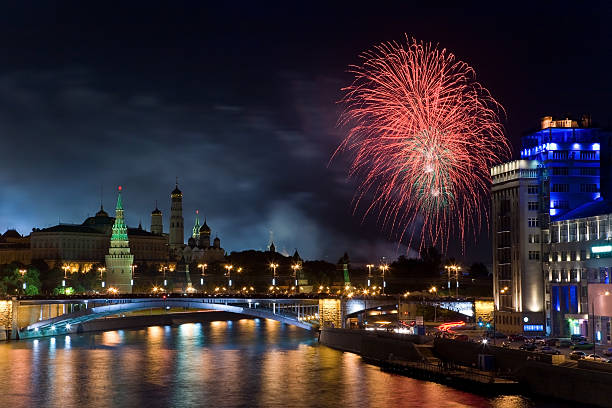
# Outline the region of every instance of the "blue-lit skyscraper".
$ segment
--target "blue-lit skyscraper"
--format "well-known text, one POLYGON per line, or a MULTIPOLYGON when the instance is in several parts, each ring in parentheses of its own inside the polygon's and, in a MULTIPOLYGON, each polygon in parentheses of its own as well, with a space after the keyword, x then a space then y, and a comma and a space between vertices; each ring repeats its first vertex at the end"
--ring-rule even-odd
MULTIPOLYGON (((541 334, 546 331, 550 321, 551 288, 546 279, 551 244, 550 223, 571 211, 600 197, 600 157, 603 135, 599 129, 591 128, 587 117, 579 123, 569 119, 553 121, 551 117, 544 117, 541 123, 541 129, 522 138, 521 159, 493 167, 491 173, 493 181, 492 190, 492 225, 494 296, 497 312, 496 323, 499 330, 512 333, 541 334)), ((576 293, 578 288, 568 288, 567 293, 576 293)))

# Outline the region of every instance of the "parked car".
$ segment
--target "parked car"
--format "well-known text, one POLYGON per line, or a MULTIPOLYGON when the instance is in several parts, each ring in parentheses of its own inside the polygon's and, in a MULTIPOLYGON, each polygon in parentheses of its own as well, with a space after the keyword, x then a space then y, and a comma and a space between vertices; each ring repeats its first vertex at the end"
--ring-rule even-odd
POLYGON ((509 335, 509 340, 512 342, 521 342, 525 341, 525 336, 519 334, 509 335))
POLYGON ((604 354, 606 356, 612 356, 612 348, 609 348, 605 350, 601 353, 604 354))
POLYGON ((562 353, 558 350, 549 346, 545 346, 540 349, 540 352, 545 353, 543 354, 559 355, 562 353))
POLYGON ((557 346, 558 342, 558 339, 554 338, 550 338, 552 339, 546 339, 545 341, 545 345, 548 346, 553 347, 557 346))
POLYGON ((535 351, 537 348, 537 346, 535 344, 531 343, 525 343, 519 346, 519 350, 531 351, 535 351))
POLYGON ((596 361, 603 362, 608 362, 608 359, 606 359, 603 357, 596 354, 590 354, 583 358, 586 360, 596 361))
POLYGON ((508 338, 507 337, 506 335, 500 332, 495 332, 489 331, 491 332, 487 332, 486 336, 489 338, 504 339, 508 338))
POLYGON ((586 353, 585 353, 582 351, 573 351, 569 354, 569 358, 573 360, 578 360, 582 359, 586 357, 586 353))
POLYGON ((571 341, 574 342, 586 342, 587 340, 584 336, 580 335, 572 334, 570 338, 571 341))
POLYGON ((593 343, 590 343, 582 341, 571 346, 571 349, 574 350, 586 350, 593 349, 594 345, 593 343))
POLYGON ((535 339, 534 343, 539 346, 543 346, 546 345, 546 340, 542 338, 537 338, 539 339, 535 339))
POLYGON ((468 335, 464 334, 459 334, 454 336, 454 340, 461 341, 469 341, 469 339, 468 335))
POLYGON ((563 339, 559 340, 559 347, 562 348, 568 348, 572 346, 574 344, 568 339, 563 339))
POLYGON ((510 342, 506 341, 504 341, 501 346, 501 347, 506 348, 510 348, 511 344, 510 342))

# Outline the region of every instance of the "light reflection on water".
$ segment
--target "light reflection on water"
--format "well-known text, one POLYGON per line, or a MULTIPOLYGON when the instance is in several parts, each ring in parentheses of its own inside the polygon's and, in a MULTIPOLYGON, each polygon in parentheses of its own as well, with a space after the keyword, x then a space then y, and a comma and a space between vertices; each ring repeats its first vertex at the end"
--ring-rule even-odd
POLYGON ((319 345, 313 333, 273 321, 244 319, 231 322, 189 323, 173 327, 168 326, 80 335, 74 335, 0 344, 0 406, 15 407, 130 407, 134 406, 159 407, 184 407, 201 406, 224 407, 320 407, 351 406, 464 407, 485 407, 508 408, 536 406, 523 397, 504 397, 489 399, 436 384, 384 373, 376 367, 363 363, 358 355, 341 352, 319 345))

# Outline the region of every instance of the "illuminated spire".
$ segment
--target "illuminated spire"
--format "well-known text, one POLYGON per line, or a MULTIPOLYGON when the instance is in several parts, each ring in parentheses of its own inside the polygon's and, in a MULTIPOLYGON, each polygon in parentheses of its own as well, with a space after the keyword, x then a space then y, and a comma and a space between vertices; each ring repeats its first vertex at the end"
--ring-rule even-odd
POLYGON ((199 218, 198 213, 199 215, 199 210, 196 210, 196 213, 195 224, 193 228, 193 230, 192 237, 197 240, 198 239, 200 238, 200 227, 199 218))
POLYGON ((112 230, 111 241, 125 241, 127 246, 128 237, 127 234, 127 228, 125 223, 124 218, 121 194, 122 187, 119 185, 118 190, 119 191, 117 201, 115 216, 115 221, 112 230))

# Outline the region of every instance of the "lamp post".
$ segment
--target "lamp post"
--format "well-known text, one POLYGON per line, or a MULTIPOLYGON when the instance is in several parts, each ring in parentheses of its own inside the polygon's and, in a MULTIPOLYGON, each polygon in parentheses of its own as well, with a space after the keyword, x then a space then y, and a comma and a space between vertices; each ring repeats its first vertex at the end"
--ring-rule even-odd
POLYGON ((381 264, 379 268, 382 272, 382 279, 383 283, 382 288, 382 293, 384 296, 385 292, 386 284, 385 277, 385 273, 389 268, 390 267, 386 264, 382 265, 381 264))
POLYGON ((201 273, 200 284, 202 288, 204 285, 204 281, 205 273, 207 266, 207 264, 198 264, 198 267, 201 268, 201 273))
POLYGON ((273 271, 272 286, 275 287, 276 285, 276 269, 279 265, 275 263, 270 263, 270 267, 273 271))
POLYGON ((372 276, 371 271, 374 266, 373 264, 367 264, 366 267, 368 268, 368 272, 367 287, 369 288, 371 284, 371 280, 372 276))
POLYGON ((233 269, 233 265, 225 265, 226 272, 226 276, 228 279, 228 286, 230 289, 232 285, 231 274, 231 270, 233 269))
MULTIPOLYGON (((430 293, 434 294, 435 298, 437 298, 437 288, 436 286, 432 286, 429 290, 429 294, 430 293)), ((434 323, 437 319, 437 302, 434 302, 434 323)))
POLYGON ((137 267, 137 265, 133 265, 135 264, 131 265, 131 270, 132 274, 131 279, 131 286, 135 285, 134 284, 135 270, 137 267))
POLYGON ((27 272, 27 270, 25 269, 19 269, 19 273, 21 274, 22 282, 22 288, 25 295, 25 290, 27 286, 26 285, 25 279, 25 275, 27 272))
POLYGON ((592 333, 591 335, 593 343, 593 352, 595 355, 596 351, 596 346, 595 325, 595 312, 594 307, 595 299, 596 299, 602 296, 609 296, 610 292, 608 291, 604 291, 606 292, 600 293, 595 295, 591 301, 592 327, 592 333))
POLYGON ((300 266, 299 264, 295 264, 290 267, 294 270, 293 271, 294 285, 296 289, 296 292, 299 293, 299 288, 298 283, 297 272, 300 268, 300 266))

